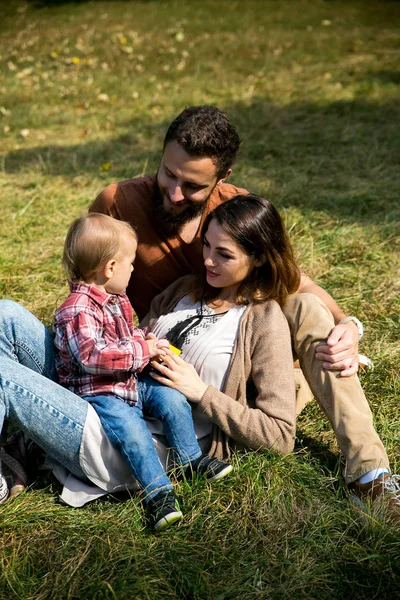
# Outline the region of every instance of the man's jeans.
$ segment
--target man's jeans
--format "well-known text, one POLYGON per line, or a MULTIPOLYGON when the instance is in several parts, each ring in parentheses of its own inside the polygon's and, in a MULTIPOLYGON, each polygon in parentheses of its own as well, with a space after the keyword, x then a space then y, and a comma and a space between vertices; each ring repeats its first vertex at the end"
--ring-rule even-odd
POLYGON ((129 466, 135 478, 143 489, 145 502, 162 490, 171 490, 173 487, 160 462, 154 444, 153 439, 144 419, 144 415, 153 417, 162 421, 165 434, 169 445, 174 454, 174 460, 181 465, 186 465, 201 455, 201 450, 197 442, 192 419, 191 408, 185 397, 179 392, 157 382, 149 376, 139 376, 138 385, 139 400, 137 406, 130 406, 121 399, 112 395, 85 396, 86 400, 92 404, 99 416, 104 430, 112 444, 119 450, 129 466))
POLYGON ((83 480, 87 480, 79 462, 79 453, 88 407, 87 402, 55 383, 56 379, 53 340, 53 336, 36 317, 20 305, 11 301, 3 300, 0 304, 0 431, 5 418, 26 432, 47 454, 55 459, 72 473, 83 480))

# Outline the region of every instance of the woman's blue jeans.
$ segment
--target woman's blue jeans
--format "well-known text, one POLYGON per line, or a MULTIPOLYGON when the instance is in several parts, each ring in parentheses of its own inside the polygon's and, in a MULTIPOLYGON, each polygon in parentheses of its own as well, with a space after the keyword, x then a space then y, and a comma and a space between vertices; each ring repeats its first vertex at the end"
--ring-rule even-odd
POLYGON ((139 400, 137 406, 130 406, 114 395, 85 396, 86 400, 90 402, 98 414, 104 429, 112 444, 121 452, 132 472, 144 491, 146 501, 153 497, 162 490, 169 490, 173 487, 161 464, 150 432, 144 420, 144 415, 153 417, 162 421, 166 437, 176 462, 183 466, 199 457, 201 453, 195 434, 190 406, 185 397, 179 392, 157 382, 149 376, 139 376, 138 387, 139 400))
POLYGON ((0 304, 0 432, 6 419, 14 423, 23 430, 50 456, 54 458, 76 476, 84 480, 87 480, 79 462, 79 453, 88 406, 86 401, 58 385, 56 379, 54 359, 53 336, 38 319, 27 310, 15 302, 1 299, 0 304))

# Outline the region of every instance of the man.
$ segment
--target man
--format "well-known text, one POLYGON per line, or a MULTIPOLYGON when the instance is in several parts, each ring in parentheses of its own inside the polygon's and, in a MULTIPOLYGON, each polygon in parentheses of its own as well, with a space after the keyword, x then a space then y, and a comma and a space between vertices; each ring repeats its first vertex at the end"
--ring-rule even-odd
MULTIPOLYGON (((247 192, 227 183, 240 143, 239 136, 223 112, 212 106, 198 106, 185 109, 171 124, 165 137, 161 162, 156 176, 133 179, 109 185, 96 199, 89 210, 107 214, 130 223, 137 230, 138 246, 134 271, 127 292, 139 319, 147 312, 152 298, 180 276, 201 270, 203 264, 200 234, 202 224, 206 216, 214 207, 238 194, 247 192)), ((388 495, 391 512, 400 516, 400 490, 394 477, 390 475, 388 459, 384 448, 373 426, 372 415, 356 375, 358 367, 358 341, 362 335, 362 325, 354 316, 346 316, 330 295, 303 274, 297 294, 291 297, 284 308, 291 330, 293 349, 314 396, 329 419, 346 460, 344 477, 352 494, 358 497, 374 499, 388 495)))

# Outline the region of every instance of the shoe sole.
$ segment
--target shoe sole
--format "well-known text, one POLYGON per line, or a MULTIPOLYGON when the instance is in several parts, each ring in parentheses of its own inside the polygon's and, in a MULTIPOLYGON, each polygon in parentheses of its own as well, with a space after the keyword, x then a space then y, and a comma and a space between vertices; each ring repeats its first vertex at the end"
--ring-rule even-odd
MULTIPOLYGON (((3 464, 3 475, 7 482, 9 490, 9 497, 12 498, 17 496, 25 490, 27 485, 27 476, 25 470, 18 460, 1 448, 0 451, 0 459, 3 464)), ((3 500, 4 503, 7 500, 3 500)))
POLYGON ((155 524, 154 529, 157 531, 161 531, 165 529, 176 522, 181 519, 183 515, 181 511, 176 511, 170 513, 164 517, 163 517, 155 524))
POLYGON ((208 477, 207 480, 211 482, 217 481, 227 476, 233 469, 232 465, 227 465, 224 469, 215 475, 211 477, 208 477))
MULTIPOLYGON (((0 470, 0 484, 1 482, 0 489, 0 505, 6 503, 9 498, 9 492, 8 483, 5 477, 0 470)), ((1 461, 0 464, 1 466, 1 461)))
POLYGON ((1 505, 7 502, 10 496, 9 497, 9 492, 7 489, 6 495, 1 497, 0 500, 0 505, 1 505))

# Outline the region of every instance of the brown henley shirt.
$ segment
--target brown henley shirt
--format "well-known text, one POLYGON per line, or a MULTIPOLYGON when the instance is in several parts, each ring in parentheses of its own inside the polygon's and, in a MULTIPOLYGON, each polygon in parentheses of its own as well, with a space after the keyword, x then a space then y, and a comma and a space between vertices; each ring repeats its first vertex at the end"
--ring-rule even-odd
POLYGON ((200 273, 203 265, 202 246, 200 236, 201 226, 207 214, 220 204, 238 194, 249 193, 245 190, 226 183, 216 186, 210 197, 199 228, 192 243, 185 243, 179 236, 171 237, 166 236, 153 214, 154 201, 159 193, 156 176, 127 180, 109 185, 102 191, 89 208, 89 212, 99 212, 130 223, 134 228, 138 237, 138 248, 133 272, 127 290, 127 294, 140 321, 148 311, 152 299, 180 277, 193 273, 200 273))

